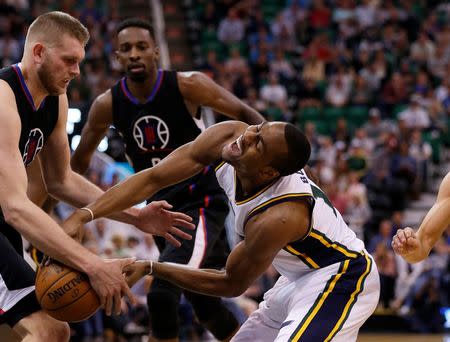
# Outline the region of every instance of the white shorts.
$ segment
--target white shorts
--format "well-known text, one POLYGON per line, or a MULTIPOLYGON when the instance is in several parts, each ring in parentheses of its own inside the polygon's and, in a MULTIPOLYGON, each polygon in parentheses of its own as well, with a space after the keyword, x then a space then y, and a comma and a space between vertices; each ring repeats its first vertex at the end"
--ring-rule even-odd
POLYGON ((351 259, 308 273, 293 282, 282 276, 273 287, 264 296, 264 301, 260 304, 259 309, 252 313, 232 340, 233 342, 250 341, 255 342, 278 341, 343 341, 347 342, 356 341, 359 329, 374 311, 378 303, 380 290, 379 277, 376 265, 371 256, 365 254, 355 259, 351 259))

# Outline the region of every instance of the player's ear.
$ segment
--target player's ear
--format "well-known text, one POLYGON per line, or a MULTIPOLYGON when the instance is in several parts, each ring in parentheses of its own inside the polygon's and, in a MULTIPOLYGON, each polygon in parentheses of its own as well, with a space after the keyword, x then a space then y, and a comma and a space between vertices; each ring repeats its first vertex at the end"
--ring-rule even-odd
POLYGON ((159 61, 160 53, 159 47, 156 46, 154 49, 154 59, 156 62, 159 61))
POLYGON ((41 64, 43 59, 43 56, 45 49, 44 45, 41 43, 35 43, 32 50, 33 54, 33 57, 36 63, 41 64))

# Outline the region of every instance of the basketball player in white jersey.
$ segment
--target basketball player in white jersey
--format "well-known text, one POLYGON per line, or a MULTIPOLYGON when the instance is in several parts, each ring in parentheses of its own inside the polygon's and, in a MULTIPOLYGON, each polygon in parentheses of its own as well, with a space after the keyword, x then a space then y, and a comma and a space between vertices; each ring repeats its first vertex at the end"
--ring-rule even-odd
MULTIPOLYGON (((97 218, 146 199, 160 189, 183 180, 201 171, 205 165, 216 164, 216 177, 230 199, 235 216, 235 229, 243 239, 231 252, 224 271, 196 269, 174 264, 146 262, 141 263, 141 271, 154 274, 189 290, 209 295, 234 297, 243 293, 272 263, 281 275, 274 287, 267 292, 258 310, 253 313, 231 341, 355 341, 360 327, 375 309, 379 298, 379 278, 375 263, 365 250, 364 245, 347 226, 341 216, 322 191, 302 170, 310 156, 310 146, 304 134, 291 124, 275 122, 251 126, 241 122, 229 121, 209 127, 192 142, 180 147, 155 167, 141 171, 108 191, 89 207, 97 218)), ((69 229, 92 219, 83 211, 78 211, 64 223, 69 229)))
POLYGON ((394 251, 408 262, 415 263, 426 259, 436 243, 441 237, 443 233, 450 225, 450 171, 444 178, 439 188, 438 195, 435 203, 425 217, 417 232, 409 227, 403 229, 399 229, 393 238, 392 245, 394 251))

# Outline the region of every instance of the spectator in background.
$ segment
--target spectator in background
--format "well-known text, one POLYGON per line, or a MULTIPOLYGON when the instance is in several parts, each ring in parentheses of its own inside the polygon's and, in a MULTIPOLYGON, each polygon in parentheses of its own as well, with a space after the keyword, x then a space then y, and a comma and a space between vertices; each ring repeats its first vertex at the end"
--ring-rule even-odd
POLYGON ((413 61, 421 65, 423 65, 434 56, 435 50, 435 45, 429 38, 425 31, 420 32, 416 41, 412 43, 410 56, 413 61))
POLYGON ((227 44, 234 43, 238 42, 242 40, 244 36, 244 24, 242 20, 238 17, 237 12, 233 9, 229 9, 227 17, 222 20, 219 25, 218 30, 218 39, 222 42, 227 44))
POLYGON ((235 76, 239 76, 245 73, 248 69, 248 65, 247 60, 242 57, 238 48, 232 48, 231 50, 230 57, 225 63, 225 72, 229 73, 231 75, 235 76))
POLYGON ((336 75, 336 77, 332 79, 326 91, 326 99, 329 104, 334 107, 344 107, 349 101, 350 96, 350 92, 349 88, 345 85, 344 78, 340 75, 336 75))
POLYGON ((427 182, 428 174, 428 161, 431 159, 432 149, 430 144, 422 140, 422 134, 420 130, 416 129, 411 134, 409 150, 409 155, 414 158, 417 164, 417 180, 418 184, 416 185, 420 190, 424 190, 426 186, 427 182))
POLYGON ((306 57, 306 62, 303 68, 302 77, 304 79, 310 79, 314 81, 315 82, 319 82, 325 80, 325 63, 322 61, 318 59, 316 55, 311 55, 306 57))
POLYGON ((324 0, 313 0, 312 7, 309 14, 309 19, 310 25, 316 32, 327 29, 331 23, 331 12, 329 8, 325 4, 324 0))
POLYGON ((375 62, 371 62, 366 65, 360 70, 359 75, 365 79, 371 90, 374 93, 378 91, 381 85, 381 80, 382 80, 377 70, 375 62))
POLYGON ((379 271, 380 279, 380 300, 383 308, 389 308, 391 302, 394 298, 395 290, 395 286, 397 274, 395 257, 394 252, 390 249, 382 242, 381 242, 376 245, 374 255, 375 261, 377 265, 379 271))
POLYGON ((407 103, 408 99, 408 91, 406 83, 401 73, 399 72, 394 72, 388 82, 384 86, 382 92, 382 101, 385 112, 390 116, 395 106, 401 104, 407 103))
POLYGON ((313 79, 307 78, 302 81, 299 90, 297 94, 299 101, 298 105, 300 109, 307 107, 315 107, 320 108, 322 107, 321 94, 319 89, 313 79))
POLYGON ((270 73, 277 74, 282 82, 285 83, 290 80, 295 76, 295 70, 292 65, 286 57, 282 49, 277 49, 274 60, 270 62, 270 73))
POLYGON ((372 103, 373 94, 372 90, 367 82, 365 78, 360 75, 356 75, 352 88, 350 99, 353 106, 366 106, 372 103))
POLYGON ((430 125, 430 120, 427 112, 421 107, 419 103, 421 98, 419 94, 415 94, 411 96, 409 104, 407 108, 403 111, 398 114, 399 118, 405 121, 406 126, 410 129, 427 129, 430 125))
POLYGON ((378 232, 370 241, 368 247, 369 254, 370 253, 374 253, 376 250, 378 245, 381 244, 385 246, 388 250, 392 250, 391 246, 391 242, 393 234, 392 229, 392 223, 389 219, 385 219, 380 222, 378 232))
POLYGON ((264 85, 260 90, 260 95, 262 99, 268 103, 277 104, 281 102, 285 102, 287 99, 287 91, 285 87, 279 83, 278 75, 271 73, 268 80, 268 84, 264 85))

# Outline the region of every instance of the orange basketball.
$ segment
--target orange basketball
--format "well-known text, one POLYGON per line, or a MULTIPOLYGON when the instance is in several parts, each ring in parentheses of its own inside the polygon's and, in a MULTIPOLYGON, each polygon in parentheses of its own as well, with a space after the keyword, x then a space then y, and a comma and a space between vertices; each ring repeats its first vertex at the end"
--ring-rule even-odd
POLYGON ((77 271, 69 267, 52 261, 50 264, 40 267, 37 273, 35 285, 37 298, 43 310, 56 319, 67 322, 77 322, 87 319, 99 309, 100 303, 98 296, 92 287, 87 276, 83 273, 77 271))

